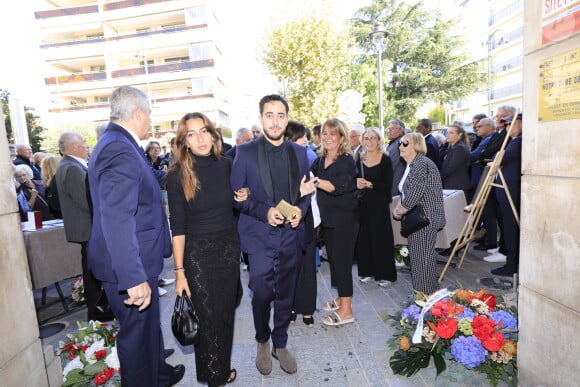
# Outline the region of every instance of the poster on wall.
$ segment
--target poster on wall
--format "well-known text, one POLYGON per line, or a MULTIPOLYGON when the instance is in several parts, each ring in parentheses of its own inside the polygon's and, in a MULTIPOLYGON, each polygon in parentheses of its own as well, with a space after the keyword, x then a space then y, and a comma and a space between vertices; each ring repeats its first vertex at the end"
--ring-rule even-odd
POLYGON ((575 119, 580 119, 580 48, 545 59, 539 64, 539 78, 538 121, 544 122, 575 119))
POLYGON ((542 45, 560 40, 573 34, 580 30, 580 0, 544 0, 542 7, 542 45))

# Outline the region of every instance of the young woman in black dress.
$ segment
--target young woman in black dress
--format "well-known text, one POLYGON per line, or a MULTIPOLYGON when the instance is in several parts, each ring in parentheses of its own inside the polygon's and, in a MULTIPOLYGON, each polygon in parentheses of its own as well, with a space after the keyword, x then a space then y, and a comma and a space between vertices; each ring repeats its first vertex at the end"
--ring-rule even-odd
POLYGON ((219 134, 209 119, 201 113, 188 113, 181 119, 176 137, 177 151, 175 162, 171 167, 167 179, 167 186, 176 277, 176 293, 180 296, 184 290, 191 298, 200 322, 200 342, 195 349, 196 370, 197 380, 212 386, 220 386, 233 381, 237 372, 230 364, 234 330, 235 310, 241 298, 241 289, 239 269, 239 253, 240 249, 236 218, 233 211, 233 199, 245 200, 244 191, 233 193, 230 184, 230 161, 221 155, 221 144, 219 134))

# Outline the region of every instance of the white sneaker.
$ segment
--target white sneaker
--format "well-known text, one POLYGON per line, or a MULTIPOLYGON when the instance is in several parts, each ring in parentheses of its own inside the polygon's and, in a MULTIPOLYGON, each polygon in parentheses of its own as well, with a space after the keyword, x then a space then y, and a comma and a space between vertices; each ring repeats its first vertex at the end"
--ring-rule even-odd
POLYGON ((387 288, 391 286, 394 283, 388 280, 379 280, 378 282, 377 280, 377 285, 383 288, 387 288))
POLYGON ((373 277, 359 277, 359 281, 362 283, 367 283, 373 280, 373 277))
POLYGON ((490 254, 493 254, 498 252, 499 251, 499 247, 491 249, 489 249, 486 251, 490 254))
POLYGON ((485 257, 484 258, 485 261, 495 263, 505 263, 506 261, 506 256, 498 252, 494 253, 485 257))
POLYGON ((165 295, 165 293, 166 295, 168 291, 162 288, 158 287, 159 298, 160 297, 161 297, 165 295))

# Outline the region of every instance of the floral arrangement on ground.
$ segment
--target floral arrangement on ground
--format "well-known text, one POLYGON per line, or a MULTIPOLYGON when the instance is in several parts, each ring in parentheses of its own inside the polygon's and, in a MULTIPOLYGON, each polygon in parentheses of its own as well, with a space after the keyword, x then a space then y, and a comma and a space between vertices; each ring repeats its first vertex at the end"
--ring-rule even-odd
POLYGON ((71 284, 71 297, 74 303, 79 304, 81 304, 85 302, 84 291, 84 285, 83 276, 79 276, 73 280, 71 284))
POLYGON ((394 248, 394 256, 395 262, 399 264, 400 265, 410 267, 410 262, 408 246, 406 245, 396 245, 394 248))
POLYGON ((446 370, 448 361, 462 364, 466 370, 485 374, 492 385, 496 386, 499 381, 504 381, 510 386, 517 386, 517 308, 507 307, 502 297, 487 293, 485 289, 475 292, 465 289, 459 289, 453 292, 443 289, 429 297, 423 294, 417 294, 416 300, 396 315, 389 316, 396 331, 388 346, 395 351, 390 360, 390 366, 394 373, 409 377, 428 366, 432 357, 438 375, 446 370))
POLYGON ((78 330, 76 335, 67 334, 67 342, 59 342, 59 352, 64 365, 63 374, 63 387, 98 386, 102 385, 111 386, 120 386, 120 366, 116 346, 116 336, 119 328, 115 325, 102 323, 97 321, 92 321, 84 325, 77 321, 78 330))

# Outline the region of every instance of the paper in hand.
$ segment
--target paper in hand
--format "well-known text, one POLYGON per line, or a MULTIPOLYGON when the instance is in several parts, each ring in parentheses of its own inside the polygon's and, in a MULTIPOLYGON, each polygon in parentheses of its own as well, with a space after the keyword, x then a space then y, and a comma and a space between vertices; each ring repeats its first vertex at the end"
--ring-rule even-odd
POLYGON ((298 207, 292 205, 284 200, 281 200, 275 208, 284 216, 285 220, 286 224, 287 223, 293 218, 299 215, 301 211, 298 207))

